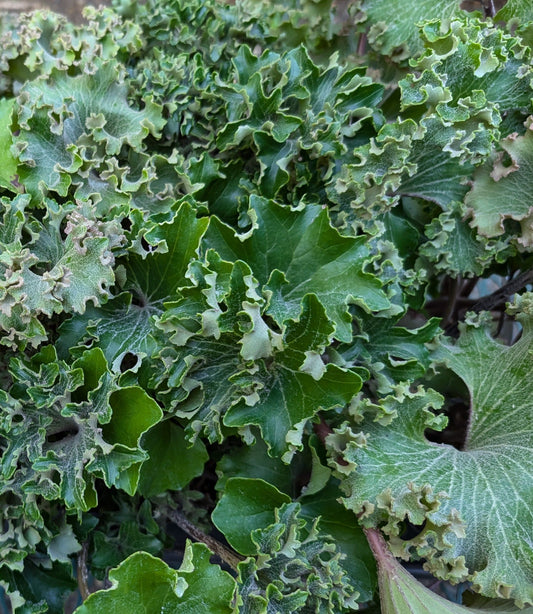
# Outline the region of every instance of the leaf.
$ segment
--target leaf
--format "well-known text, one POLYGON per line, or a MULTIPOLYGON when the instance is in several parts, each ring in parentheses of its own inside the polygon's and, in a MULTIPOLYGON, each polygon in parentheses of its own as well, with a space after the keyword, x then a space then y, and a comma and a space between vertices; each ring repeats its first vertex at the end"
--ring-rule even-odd
POLYGON ((472 579, 475 589, 487 596, 512 598, 520 605, 533 602, 531 571, 525 562, 531 559, 532 551, 527 538, 533 519, 528 503, 531 486, 531 448, 533 444, 530 413, 527 409, 530 396, 528 381, 532 328, 528 294, 515 307, 524 330, 521 340, 509 348, 491 338, 482 324, 466 326, 457 344, 442 343, 437 357, 465 381, 471 396, 471 411, 468 436, 463 450, 430 442, 423 436, 426 428, 443 429, 443 416, 435 416, 430 408, 440 408, 443 398, 433 391, 406 392, 400 399, 388 397, 381 402, 382 409, 396 412, 392 428, 366 420, 363 426, 367 443, 362 445, 347 432, 343 457, 355 470, 342 482, 347 494, 344 504, 357 513, 362 513, 366 526, 388 521, 384 531, 396 537, 399 533, 400 524, 406 516, 415 525, 426 524, 419 536, 404 542, 395 537, 395 550, 405 556, 414 553, 427 558, 427 567, 438 576, 457 580, 472 579))
POLYGON ((504 21, 508 22, 512 20, 516 20, 522 24, 533 21, 533 10, 530 4, 527 0, 508 0, 505 4, 496 14, 494 18, 495 22, 504 21))
POLYGON ((139 491, 143 496, 148 497, 161 493, 167 490, 178 490, 186 487, 189 482, 203 472, 205 462, 209 459, 204 444, 198 439, 191 447, 186 440, 183 429, 174 423, 168 420, 159 423, 144 436, 142 445, 150 457, 142 465, 140 474, 139 491))
POLYGON ((437 612, 441 614, 479 614, 491 612, 502 612, 502 614, 513 612, 522 612, 526 614, 533 612, 532 608, 519 609, 507 603, 507 608, 503 603, 491 607, 490 599, 484 608, 468 608, 446 600, 427 588, 404 569, 391 553, 382 537, 376 529, 368 529, 366 533, 370 544, 378 562, 380 589, 380 601, 383 614, 433 614, 437 612))
POLYGON ((32 195, 47 194, 51 191, 66 197, 72 184, 85 183, 89 168, 93 167, 99 170, 99 163, 103 163, 104 158, 118 155, 122 147, 126 145, 137 150, 142 150, 142 142, 150 133, 157 136, 164 123, 161 117, 161 109, 147 96, 145 100, 145 109, 139 110, 129 106, 122 70, 116 62, 102 62, 94 74, 83 74, 71 77, 64 71, 52 70, 48 78, 26 82, 19 95, 15 117, 20 129, 19 134, 14 140, 19 160, 26 164, 20 172, 25 185, 32 195))
POLYGON ((99 349, 89 350, 71 366, 62 361, 57 361, 53 346, 47 346, 31 360, 14 359, 10 368, 15 383, 8 394, 1 399, 2 415, 1 429, 5 444, 1 465, 0 486, 3 492, 12 490, 21 497, 25 493, 40 494, 50 500, 61 498, 68 508, 86 510, 96 505, 95 475, 103 476, 108 486, 122 487, 132 494, 136 489, 140 464, 147 458, 139 443, 142 434, 160 420, 162 413, 157 404, 140 388, 132 387, 120 389, 110 376, 105 359, 99 349))
POLYGON ((533 159, 531 155, 532 131, 533 121, 530 117, 526 123, 526 131, 524 135, 512 134, 500 142, 503 151, 494 154, 488 163, 476 171, 471 191, 466 195, 465 202, 472 216, 472 224, 480 234, 489 237, 501 236, 505 231, 505 220, 510 219, 519 222, 521 230, 516 240, 522 247, 531 247, 533 239, 533 220, 528 202, 523 195, 530 189, 529 184, 533 167, 533 159))
POLYGON ((211 554, 204 544, 187 542, 185 557, 179 570, 173 570, 162 561, 144 552, 138 552, 130 556, 116 568, 110 571, 109 578, 112 583, 112 588, 91 594, 81 606, 75 610, 76 614, 93 614, 104 612, 149 612, 178 611, 187 614, 230 614, 232 610, 230 604, 234 587, 234 580, 217 566, 208 562, 211 554))
POLYGON ((15 103, 15 99, 0 99, 0 150, 1 154, 0 161, 0 186, 14 192, 20 191, 16 186, 17 160, 11 153, 12 139, 11 124, 12 114, 15 103))
POLYGON ((222 426, 237 427, 259 426, 265 441, 274 454, 279 454, 286 463, 300 446, 303 427, 320 409, 328 410, 346 404, 361 387, 361 377, 356 373, 323 363, 321 356, 333 332, 333 327, 317 297, 311 294, 304 297, 301 313, 296 321, 287 321, 283 335, 267 326, 261 308, 262 301, 248 267, 239 261, 229 267, 216 258, 205 268, 195 266, 190 275, 197 283, 197 287, 182 288, 178 302, 166 304, 167 309, 157 324, 177 346, 165 348, 154 371, 153 384, 157 383, 161 389, 160 398, 179 416, 189 420, 188 430, 193 439, 202 431, 212 441, 222 440, 222 426))
POLYGON ((336 546, 338 551, 343 554, 342 565, 350 577, 350 582, 359 594, 359 600, 363 602, 371 600, 377 585, 376 564, 362 530, 353 514, 344 508, 340 502, 341 492, 335 480, 331 479, 324 489, 315 494, 302 496, 299 501, 301 505, 301 516, 311 524, 316 518, 320 518, 320 529, 322 533, 328 535, 336 546))
POLYGON ((198 249, 200 241, 208 224, 208 218, 197 219, 192 204, 185 199, 178 203, 175 213, 171 220, 156 226, 150 233, 145 235, 145 240, 156 248, 150 248, 148 252, 141 255, 133 253, 129 256, 126 267, 128 279, 127 284, 136 296, 138 302, 143 306, 161 307, 162 301, 172 299, 178 287, 186 282, 186 274, 190 260, 194 258, 198 249))
POLYGON ((435 337, 439 330, 439 320, 432 318, 419 328, 408 328, 398 325, 394 318, 381 318, 369 317, 365 314, 358 317, 357 331, 353 343, 340 345, 330 351, 331 361, 346 367, 365 366, 377 381, 379 392, 384 393, 391 392, 395 385, 403 382, 416 380, 425 374, 431 362, 430 352, 427 346, 435 337))
POLYGON ((285 614, 295 612, 318 611, 330 614, 338 614, 357 610, 359 595, 354 589, 343 566, 343 557, 329 537, 320 532, 318 519, 308 525, 300 515, 299 503, 287 503, 275 510, 275 521, 267 527, 256 529, 251 536, 259 554, 256 560, 248 559, 238 565, 241 603, 243 613, 276 611, 285 614), (291 578, 299 578, 298 584, 294 585, 291 578))
POLYGON ((309 205, 302 211, 294 211, 263 199, 252 197, 251 202, 257 221, 250 237, 238 237, 231 228, 212 218, 203 242, 204 248, 213 248, 224 259, 230 261, 241 259, 248 263, 254 275, 270 296, 268 311, 280 326, 287 320, 298 316, 302 299, 306 294, 313 293, 324 306, 329 317, 336 325, 335 337, 348 342, 351 338, 348 304, 357 304, 369 311, 386 310, 390 304, 376 277, 364 272, 365 264, 371 260, 364 237, 350 238, 341 236, 329 223, 327 212, 319 207, 309 205), (275 249, 272 240, 273 236, 284 249, 275 249))
POLYGON ((101 348, 113 371, 119 373, 124 356, 131 355, 138 359, 134 367, 138 368, 142 359, 146 356, 150 357, 158 347, 153 316, 161 312, 163 301, 173 299, 177 288, 186 282, 186 273, 190 261, 195 255, 202 235, 207 225, 207 219, 197 219, 192 205, 185 200, 177 204, 172 218, 153 229, 150 237, 157 245, 156 249, 143 254, 131 253, 125 265, 127 277, 124 285, 128 290, 116 296, 100 307, 90 307, 83 315, 75 316, 61 325, 58 347, 63 357, 67 357, 67 351, 87 339, 94 339, 94 344, 101 348))
POLYGON ((2 306, 0 313, 0 325, 6 333, 2 339, 2 344, 23 347, 29 343, 35 346, 46 339, 45 330, 39 318, 63 311, 83 313, 88 302, 98 305, 110 295, 109 287, 115 282, 113 267, 114 259, 113 249, 121 243, 121 231, 114 222, 108 223, 98 221, 93 218, 91 208, 70 204, 62 207, 53 201, 46 201, 47 213, 41 221, 23 214, 29 203, 28 195, 18 195, 11 201, 4 198, 1 202, 5 230, 0 259, 0 298, 2 306))
POLYGON ((326 321, 322 307, 313 294, 304 299, 302 314, 296 322, 289 323, 284 336, 285 348, 274 356, 276 361, 272 363, 262 361, 257 371, 239 374, 241 381, 248 387, 258 391, 258 398, 255 403, 239 400, 229 408, 224 417, 224 423, 228 426, 243 426, 256 423, 261 429, 263 438, 276 454, 290 451, 282 460, 290 459, 291 444, 295 447, 299 447, 300 432, 305 422, 320 410, 328 410, 346 404, 359 389, 362 381, 358 374, 340 369, 334 365, 324 366, 316 352, 316 342, 321 343, 319 335, 326 339, 329 331, 325 327, 326 321), (306 369, 307 364, 318 364, 316 373, 313 367, 306 369))
MULTIPOLYGON (((490 242, 487 238, 478 235, 475 230, 464 221, 459 208, 457 210, 443 213, 433 220, 425 227, 425 234, 428 241, 421 246, 420 253, 431 261, 438 270, 445 271, 455 277, 458 273, 464 276, 481 275, 495 257, 496 251, 505 252, 501 242, 495 241, 490 242)), ((503 255, 498 255, 499 260, 503 255)))
POLYGON ((369 42, 381 55, 390 56, 397 61, 403 60, 410 56, 416 56, 418 52, 422 50, 422 43, 419 37, 417 25, 421 22, 434 18, 451 18, 459 11, 460 3, 456 0, 441 0, 434 2, 423 0, 412 6, 408 7, 401 3, 391 5, 383 0, 359 0, 355 6, 363 13, 359 19, 367 29, 369 42))
POLYGON ((38 564, 38 557, 34 560, 26 560, 23 573, 12 572, 3 575, 9 588, 9 596, 13 606, 13 597, 15 597, 15 605, 19 601, 18 607, 12 609, 16 614, 37 613, 46 612, 50 614, 63 614, 66 600, 77 588, 77 584, 73 574, 71 565, 59 564, 49 564, 48 568, 38 564))
POLYGON ((274 509, 290 501, 289 497, 270 484, 260 479, 235 477, 227 480, 224 492, 221 498, 212 514, 212 520, 216 527, 223 533, 232 547, 242 554, 256 554, 257 550, 250 536, 252 530, 264 528, 274 521, 274 509))

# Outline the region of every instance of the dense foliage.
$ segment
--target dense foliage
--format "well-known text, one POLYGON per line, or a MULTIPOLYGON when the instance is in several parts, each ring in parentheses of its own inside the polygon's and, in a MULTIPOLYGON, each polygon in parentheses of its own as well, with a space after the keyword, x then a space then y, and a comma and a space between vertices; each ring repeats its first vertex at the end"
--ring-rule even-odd
POLYGON ((533 414, 532 410, 533 294, 526 292, 533 279, 533 147, 532 70, 533 12, 529 0, 511 0, 495 15, 463 11, 458 0, 395 2, 388 0, 235 0, 114 0, 113 8, 87 9, 82 27, 45 11, 2 20, 0 44, 0 494, 0 584, 14 613, 180 612, 193 614, 340 613, 358 610, 421 614, 469 611, 429 591, 403 569, 393 555, 421 566, 439 580, 458 585, 474 612, 533 606, 533 414))

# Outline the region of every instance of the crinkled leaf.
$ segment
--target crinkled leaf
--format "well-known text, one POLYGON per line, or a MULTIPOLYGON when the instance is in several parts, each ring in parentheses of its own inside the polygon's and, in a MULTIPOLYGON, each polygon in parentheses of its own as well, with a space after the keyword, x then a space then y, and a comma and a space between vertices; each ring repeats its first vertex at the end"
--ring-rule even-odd
POLYGON ((331 480, 324 489, 314 494, 302 496, 299 501, 301 505, 301 516, 311 524, 315 518, 320 518, 320 528, 321 532, 331 537, 337 548, 345 557, 342 561, 343 566, 350 576, 350 582, 360 595, 360 601, 370 601, 376 588, 377 582, 375 561, 362 530, 356 521, 353 513, 347 510, 339 503, 341 492, 335 480, 331 480))
POLYGON ((21 162, 26 163, 20 172, 22 182, 32 194, 46 194, 52 191, 66 197, 71 184, 84 184, 91 168, 95 168, 101 172, 105 169, 105 158, 118 155, 125 145, 140 151, 144 140, 150 132, 156 136, 164 124, 160 108, 146 97, 144 110, 135 109, 129 105, 121 67, 115 62, 103 63, 94 74, 82 74, 71 78, 65 71, 52 70, 48 78, 27 82, 18 97, 16 119, 20 129, 14 147, 21 162))
POLYGON ((263 438, 276 454, 288 453, 286 457, 290 459, 291 451, 300 446, 301 432, 305 422, 320 410, 328 410, 346 404, 361 387, 362 381, 357 373, 344 370, 334 365, 324 365, 317 351, 317 336, 328 337, 328 332, 323 308, 314 295, 308 295, 304 300, 302 312, 298 320, 289 322, 284 336, 285 348, 274 355, 274 362, 264 360, 257 364, 257 370, 243 371, 239 376, 241 382, 256 393, 258 398, 239 400, 229 408, 224 417, 224 425, 241 427, 252 424, 260 426, 263 438))
POLYGON ((274 522, 267 526, 254 530, 251 535, 259 556, 255 561, 249 559, 239 564, 239 595, 242 601, 240 612, 246 613, 275 611, 287 614, 294 612, 318 611, 330 614, 338 614, 357 610, 359 595, 351 584, 351 580, 343 566, 343 557, 329 537, 320 531, 318 518, 308 524, 301 516, 299 503, 286 503, 275 510, 274 522), (298 577, 298 585, 291 582, 298 577))
POLYGON ((496 241, 491 242, 485 237, 478 235, 475 231, 463 218, 458 210, 443 213, 433 220, 425 229, 425 235, 428 240, 420 248, 420 254, 427 258, 440 271, 445 271, 453 277, 458 275, 469 276, 475 275, 480 276, 498 252, 497 258, 500 259, 506 252, 504 243, 496 241))
POLYGON ((410 56, 414 56, 423 49, 417 25, 421 22, 434 18, 450 18, 460 10, 460 2, 456 0, 440 0, 436 2, 429 0, 421 0, 414 5, 398 2, 392 5, 385 0, 359 0, 355 6, 363 13, 359 18, 367 29, 369 43, 382 55, 391 56, 397 60, 403 60, 410 56))
POLYGON ((518 316, 524 328, 523 336, 515 345, 507 347, 492 339, 483 325, 471 326, 465 329, 457 345, 442 344, 438 358, 463 379, 471 394, 471 411, 468 436, 463 450, 428 442, 423 434, 426 428, 442 429, 443 421, 428 408, 440 408, 443 399, 433 391, 406 393, 401 400, 390 396, 382 402, 382 407, 396 414, 392 428, 370 420, 364 423, 366 445, 348 434, 343 457, 351 466, 338 468, 349 473, 343 483, 347 493, 345 504, 357 513, 362 511, 366 525, 388 520, 387 532, 398 536, 399 524, 407 514, 413 524, 426 524, 421 534, 410 542, 396 542, 397 549, 404 554, 414 550, 427 558, 427 567, 438 575, 459 580, 470 578, 481 593, 489 596, 513 598, 520 604, 533 602, 531 567, 533 552, 527 536, 533 520, 528 502, 532 493, 531 465, 533 437, 529 407, 530 392, 528 375, 531 354, 532 332, 529 298, 524 298, 522 313, 518 316))
POLYGON ((168 310, 157 323, 177 346, 165 348, 161 353, 161 366, 157 368, 156 381, 162 377, 160 397, 182 417, 191 421, 188 428, 194 435, 203 431, 211 441, 222 439, 222 423, 228 427, 259 426, 265 441, 274 454, 283 455, 287 463, 296 449, 301 447, 301 434, 306 422, 321 409, 326 410, 345 405, 360 388, 362 380, 358 374, 332 365, 325 365, 321 357, 334 329, 317 297, 312 294, 305 296, 298 319, 287 321, 283 335, 273 330, 264 319, 261 308, 264 302, 258 294, 249 268, 240 261, 230 266, 215 259, 207 269, 195 267, 190 276, 198 281, 198 287, 182 289, 180 301, 167 304, 168 310))
POLYGON ((46 339, 45 332, 39 316, 51 316, 62 311, 84 313, 88 300, 97 306, 109 296, 109 287, 114 283, 115 277, 113 269, 114 257, 112 249, 120 245, 122 238, 121 231, 114 222, 102 223, 94 219, 90 208, 77 207, 72 204, 61 207, 53 201, 47 201, 48 209, 47 214, 42 221, 24 215, 28 202, 27 195, 19 195, 12 200, 2 199, 4 228, 0 264, 0 298, 2 307, 0 311, 0 326, 7 332, 2 339, 3 344, 24 346, 29 343, 35 346, 46 339))
POLYGON ((380 587, 380 602, 383 614, 433 614, 437 612, 441 614, 479 614, 491 612, 500 612, 504 614, 512 612, 522 612, 526 614, 532 612, 533 608, 518 609, 508 602, 497 600, 492 605, 490 600, 486 600, 485 607, 465 607, 449 601, 430 590, 405 570, 392 554, 382 536, 374 529, 368 529, 367 535, 378 563, 380 587))
POLYGON ((500 142, 503 151, 494 154, 488 163, 476 171, 471 191, 466 195, 465 202, 472 215, 472 224, 481 235, 492 237, 502 235, 505 231, 505 220, 510 219, 519 222, 521 230, 516 240, 523 246, 530 247, 533 243, 533 220, 530 201, 528 197, 533 169, 532 145, 533 141, 533 122, 530 117, 526 123, 526 131, 524 135, 512 134, 500 142))
POLYGON ((0 99, 0 106, 0 187, 9 189, 12 193, 19 191, 15 182, 18 164, 16 159, 11 152, 13 137, 11 130, 11 121, 12 113, 15 103, 15 99, 0 99))
POLYGON ((2 433, 6 443, 2 459, 2 488, 19 493, 39 493, 48 499, 61 498, 69 508, 85 510, 97 504, 94 486, 95 474, 104 477, 106 484, 124 488, 132 494, 136 488, 140 465, 146 456, 139 443, 142 434, 160 419, 162 413, 158 406, 142 389, 134 387, 119 389, 109 374, 106 361, 99 349, 88 350, 71 368, 62 361, 57 361, 53 348, 49 345, 30 361, 13 360, 11 371, 16 383, 2 400, 2 433))
POLYGON ((360 315, 353 344, 342 344, 330 352, 333 361, 346 366, 362 366, 368 369, 376 379, 381 393, 390 392, 395 385, 401 382, 415 380, 423 376, 431 363, 430 352, 426 345, 434 339, 439 329, 439 321, 435 318, 430 320, 424 325, 419 328, 406 328, 397 324, 393 318, 374 318, 360 315))
POLYGON ((389 302, 377 278, 365 272, 365 265, 371 260, 364 237, 351 238, 343 237, 330 225, 327 212, 319 207, 309 205, 302 211, 295 211, 260 198, 252 198, 251 203, 256 220, 251 237, 238 237, 232 229, 213 218, 204 238, 204 245, 217 251, 223 259, 231 261, 241 259, 249 264, 254 275, 271 295, 268 311, 281 326, 287 320, 298 316, 302 297, 313 292, 324 306, 329 317, 336 325, 335 337, 347 341, 351 339, 349 304, 358 304, 370 312, 389 308, 389 302))

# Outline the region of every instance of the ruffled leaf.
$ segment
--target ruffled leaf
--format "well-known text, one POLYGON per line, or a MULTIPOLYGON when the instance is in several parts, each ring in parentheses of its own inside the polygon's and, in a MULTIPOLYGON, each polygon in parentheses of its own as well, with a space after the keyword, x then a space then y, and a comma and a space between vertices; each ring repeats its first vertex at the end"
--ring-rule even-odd
MULTIPOLYGON (((437 357, 464 380, 471 395, 471 413, 467 440, 462 450, 429 442, 424 435, 425 428, 442 429, 444 422, 429 409, 440 408, 443 399, 435 391, 404 393, 400 399, 389 397, 382 402, 383 409, 396 414, 392 427, 366 420, 363 426, 367 442, 363 444, 348 433, 342 456, 356 470, 343 481, 347 494, 345 505, 362 515, 366 525, 388 521, 385 530, 392 535, 398 536, 401 522, 407 516, 413 524, 425 524, 420 535, 405 543, 395 539, 395 549, 405 557, 412 552, 427 558, 427 567, 439 576, 456 580, 472 579, 476 589, 486 596, 512 598, 520 604, 533 602, 531 568, 532 552, 527 536, 533 519, 528 501, 531 493, 533 431, 528 407, 530 395, 528 377, 532 337, 530 308, 525 298, 519 317, 524 329, 523 337, 509 348, 492 339, 483 325, 466 327, 457 345, 442 344, 437 357)), ((339 465, 340 472, 350 469, 339 465)))

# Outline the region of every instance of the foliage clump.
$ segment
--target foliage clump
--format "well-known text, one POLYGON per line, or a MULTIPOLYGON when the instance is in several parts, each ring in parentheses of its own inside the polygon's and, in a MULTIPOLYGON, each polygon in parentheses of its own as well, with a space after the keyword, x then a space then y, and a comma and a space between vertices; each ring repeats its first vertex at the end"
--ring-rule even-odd
POLYGON ((532 107, 531 10, 526 2, 510 0, 497 15, 463 12, 457 0, 391 4, 376 0, 235 0, 114 0, 112 8, 85 9, 85 24, 77 26, 46 10, 0 21, 0 413, 0 584, 14 612, 63 612, 67 598, 77 612, 181 611, 197 614, 291 612, 334 614, 380 608, 386 613, 427 612, 426 601, 446 613, 465 609, 430 594, 400 567, 392 555, 422 566, 437 579, 468 588, 476 612, 533 606, 532 495, 533 414, 531 410, 532 300, 532 107), (184 532, 195 542, 175 547, 184 532))

